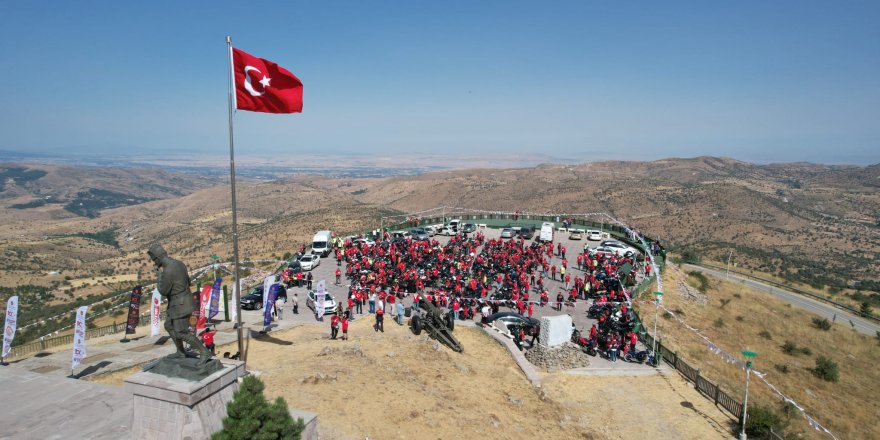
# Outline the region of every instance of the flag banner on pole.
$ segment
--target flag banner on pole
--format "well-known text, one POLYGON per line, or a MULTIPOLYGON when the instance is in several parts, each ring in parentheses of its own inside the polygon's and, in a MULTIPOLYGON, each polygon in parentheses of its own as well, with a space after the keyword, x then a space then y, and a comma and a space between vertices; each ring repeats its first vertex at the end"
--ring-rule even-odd
POLYGON ((88 306, 82 306, 77 309, 74 331, 72 362, 72 369, 76 368, 86 356, 86 348, 85 344, 86 334, 86 313, 88 306))
POLYGON ((302 113, 303 101, 303 84, 295 75, 271 61, 253 56, 233 47, 232 52, 232 65, 234 76, 236 108, 242 110, 270 113, 302 113))
POLYGON ((3 338, 2 357, 7 357, 11 351, 12 343, 16 332, 17 326, 18 302, 18 296, 11 296, 7 303, 5 324, 3 338))
POLYGON ((240 303, 240 296, 239 292, 238 283, 233 283, 232 286, 233 296, 232 300, 233 302, 230 308, 230 318, 231 322, 237 322, 238 314, 238 307, 240 303))
POLYGON ((267 305, 267 300, 270 288, 272 284, 276 282, 274 275, 270 275, 264 279, 263 290, 262 294, 263 306, 267 305))
POLYGON ((161 301, 161 295, 158 289, 154 289, 152 293, 150 312, 151 314, 151 327, 150 336, 158 336, 160 332, 160 319, 161 311, 160 307, 161 301))
POLYGON ((264 327, 268 327, 272 321, 272 317, 273 305, 277 297, 279 288, 279 284, 275 283, 277 284, 272 284, 270 288, 268 289, 269 293, 267 297, 267 301, 264 305, 264 327))
POLYGON ((212 285, 207 284, 203 286, 201 291, 199 305, 199 312, 197 324, 196 329, 199 330, 205 328, 208 316, 208 312, 212 289, 212 285))
POLYGON ((140 321, 139 310, 142 293, 142 286, 136 285, 132 291, 130 299, 129 310, 125 334, 135 334, 136 328, 140 321))
POLYGON ((216 278, 211 291, 209 312, 208 319, 213 319, 213 317, 219 313, 220 309, 219 309, 221 293, 222 278, 216 278))

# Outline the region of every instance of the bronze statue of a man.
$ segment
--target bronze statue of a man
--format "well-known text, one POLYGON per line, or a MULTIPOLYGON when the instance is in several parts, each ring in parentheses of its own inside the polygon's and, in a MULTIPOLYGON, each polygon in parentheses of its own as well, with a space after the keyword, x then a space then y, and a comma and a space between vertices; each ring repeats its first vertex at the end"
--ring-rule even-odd
POLYGON ((184 358, 186 353, 182 342, 188 343, 190 347, 198 350, 200 354, 200 364, 206 364, 211 358, 211 354, 200 340, 190 330, 190 318, 196 306, 190 287, 191 282, 186 266, 180 261, 170 257, 161 245, 153 244, 147 252, 151 259, 157 265, 158 275, 157 288, 161 295, 168 299, 167 316, 164 325, 176 347, 178 351, 168 357, 184 358))

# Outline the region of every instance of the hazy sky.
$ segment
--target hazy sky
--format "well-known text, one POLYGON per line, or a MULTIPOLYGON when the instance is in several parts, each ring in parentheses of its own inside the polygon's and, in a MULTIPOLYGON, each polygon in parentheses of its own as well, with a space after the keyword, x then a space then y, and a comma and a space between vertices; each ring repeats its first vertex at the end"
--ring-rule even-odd
POLYGON ((61 1, 5 1, 0 4, 0 150, 96 154, 144 153, 149 151, 227 153, 227 33, 237 48, 274 61, 294 72, 304 83, 304 113, 292 115, 236 113, 236 151, 242 155, 315 153, 397 155, 419 153, 511 155, 533 153, 580 160, 619 158, 640 159, 718 155, 753 161, 802 161, 867 164, 880 162, 880 1, 780 1, 606 2, 422 1, 230 2, 115 2, 61 1))

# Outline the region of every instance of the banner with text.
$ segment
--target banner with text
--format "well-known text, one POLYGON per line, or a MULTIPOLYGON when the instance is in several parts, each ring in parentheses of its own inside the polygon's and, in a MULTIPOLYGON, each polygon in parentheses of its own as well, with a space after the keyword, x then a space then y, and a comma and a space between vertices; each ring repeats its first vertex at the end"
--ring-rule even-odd
POLYGON ((220 303, 221 293, 222 278, 216 278, 211 291, 209 312, 208 315, 208 319, 213 319, 215 315, 219 314, 219 307, 220 303))
POLYGON ((269 293, 267 297, 267 301, 264 306, 264 327, 268 327, 272 321, 272 314, 273 308, 272 306, 277 298, 279 288, 279 284, 275 283, 277 284, 272 284, 270 288, 268 289, 269 293))
POLYGON ((2 352, 2 357, 7 357, 10 353, 12 344, 16 331, 17 325, 18 303, 18 296, 11 296, 7 303, 5 324, 4 328, 2 352))
POLYGON ((161 311, 160 307, 161 301, 161 295, 158 289, 154 289, 152 293, 151 304, 150 308, 151 320, 150 318, 151 327, 150 336, 158 336, 160 332, 160 319, 161 311))
POLYGON ((89 306, 82 306, 77 309, 74 330, 74 334, 72 360, 72 365, 71 370, 76 368, 86 356, 86 348, 85 344, 86 334, 86 313, 89 306))
POLYGON ((125 334, 134 334, 139 323, 140 317, 139 313, 140 309, 140 304, 142 293, 142 286, 136 285, 132 291, 130 299, 129 310, 125 334))

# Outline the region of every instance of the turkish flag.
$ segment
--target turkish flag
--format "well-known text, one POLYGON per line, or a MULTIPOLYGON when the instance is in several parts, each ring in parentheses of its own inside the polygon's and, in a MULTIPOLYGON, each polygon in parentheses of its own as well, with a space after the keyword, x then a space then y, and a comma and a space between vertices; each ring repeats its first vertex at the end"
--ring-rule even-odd
POLYGON ((289 71, 266 59, 258 58, 238 49, 233 48, 233 68, 235 85, 236 109, 270 113, 301 113, 303 104, 303 86, 300 80, 289 71))

